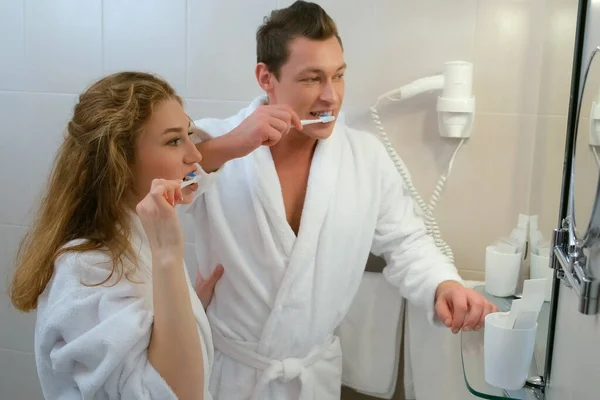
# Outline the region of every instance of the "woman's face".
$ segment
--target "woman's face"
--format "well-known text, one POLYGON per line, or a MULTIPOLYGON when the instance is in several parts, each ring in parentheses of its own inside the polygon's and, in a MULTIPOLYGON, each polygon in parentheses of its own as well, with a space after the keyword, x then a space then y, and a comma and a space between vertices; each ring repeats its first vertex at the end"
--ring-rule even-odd
MULTIPOLYGON (((153 179, 181 180, 188 174, 196 170, 196 164, 203 158, 190 138, 191 132, 191 122, 180 103, 174 99, 169 99, 158 104, 155 109, 146 127, 137 138, 135 150, 136 160, 133 168, 134 180, 134 192, 136 196, 136 203, 148 194, 153 179)), ((190 203, 193 198, 193 192, 198 188, 197 184, 192 184, 182 190, 185 203, 190 203)))

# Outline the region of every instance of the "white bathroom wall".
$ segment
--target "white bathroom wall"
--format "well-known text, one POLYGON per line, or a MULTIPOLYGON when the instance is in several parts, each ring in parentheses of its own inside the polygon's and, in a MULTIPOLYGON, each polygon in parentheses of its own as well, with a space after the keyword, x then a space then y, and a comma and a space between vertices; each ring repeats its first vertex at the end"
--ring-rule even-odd
MULTIPOLYGON (((193 118, 230 115, 260 93, 252 75, 255 58, 254 31, 271 9, 291 4, 291 0, 53 0, 12 0, 0 2, 0 185, 4 189, 0 207, 0 400, 33 400, 42 398, 37 381, 32 348, 35 313, 21 315, 11 308, 5 292, 19 240, 31 222, 33 209, 78 94, 101 75, 124 69, 150 70, 168 79, 185 98, 187 111, 193 118)), ((342 0, 319 1, 337 21, 344 41, 348 70, 345 108, 351 124, 373 130, 366 109, 379 94, 418 78, 441 72, 443 61, 462 60, 474 62, 474 89, 477 111, 472 138, 459 155, 437 213, 443 235, 454 250, 458 266, 466 279, 482 279, 484 247, 512 229, 520 212, 529 213, 535 195, 530 191, 538 160, 546 159, 546 150, 537 150, 541 135, 551 151, 561 154, 567 105, 574 24, 574 0, 385 0, 352 3, 342 0)), ((444 170, 456 143, 439 137, 436 128, 435 95, 425 95, 413 101, 380 107, 385 128, 411 171, 417 188, 428 198, 440 173, 444 170)), ((189 266, 193 268, 193 254, 188 243, 186 251, 189 266)), ((554 219, 554 205, 546 211, 554 219)), ((545 186, 555 187, 551 176, 545 186)), ((551 230, 553 222, 542 226, 551 230)))

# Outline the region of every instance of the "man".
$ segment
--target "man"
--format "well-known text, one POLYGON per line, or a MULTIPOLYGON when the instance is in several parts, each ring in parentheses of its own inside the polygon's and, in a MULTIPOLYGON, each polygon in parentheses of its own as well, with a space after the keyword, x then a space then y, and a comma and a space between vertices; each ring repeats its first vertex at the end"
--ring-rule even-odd
MULTIPOLYGON (((256 79, 266 94, 228 120, 207 119, 195 121, 199 128, 210 135, 197 145, 204 157, 203 170, 219 174, 215 187, 198 198, 188 210, 194 220, 196 252, 200 266, 222 264, 225 270, 207 312, 213 331, 216 357, 209 388, 215 399, 340 399, 341 355, 339 340, 332 334, 345 316, 357 291, 369 252, 385 257, 384 277, 407 299, 425 309, 431 322, 441 322, 455 333, 462 329, 480 329, 484 316, 496 308, 472 290, 465 289, 456 270, 428 236, 422 221, 414 212, 414 204, 386 151, 376 137, 335 122, 302 126, 299 119, 314 119, 327 112, 337 117, 344 97, 344 60, 342 42, 333 21, 319 5, 299 1, 287 8, 274 11, 258 30, 256 79)), ((206 305, 219 272, 205 282, 200 279, 199 292, 206 305)), ((210 270, 201 270, 201 276, 210 276, 210 270)))

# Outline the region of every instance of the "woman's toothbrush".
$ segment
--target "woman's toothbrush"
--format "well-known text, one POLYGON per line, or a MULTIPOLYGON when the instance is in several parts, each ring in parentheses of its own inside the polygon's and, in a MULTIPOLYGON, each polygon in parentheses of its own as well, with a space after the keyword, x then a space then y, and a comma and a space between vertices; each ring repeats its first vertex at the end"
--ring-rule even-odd
POLYGON ((335 117, 327 114, 324 114, 324 115, 317 119, 315 119, 301 120, 301 123, 303 126, 318 123, 327 123, 331 122, 335 120, 335 117))
POLYGON ((181 182, 181 189, 182 189, 194 183, 198 183, 198 177, 195 173, 191 173, 186 176, 186 179, 181 182))

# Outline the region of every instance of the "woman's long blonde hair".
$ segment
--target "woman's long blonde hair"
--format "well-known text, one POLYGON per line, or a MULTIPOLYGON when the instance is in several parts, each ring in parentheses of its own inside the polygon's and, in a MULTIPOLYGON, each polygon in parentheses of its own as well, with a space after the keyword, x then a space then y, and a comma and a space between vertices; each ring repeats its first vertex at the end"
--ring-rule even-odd
POLYGON ((154 107, 164 100, 173 99, 182 102, 171 86, 161 79, 150 74, 135 72, 121 72, 106 77, 93 84, 86 92, 80 95, 62 145, 57 154, 46 191, 36 221, 21 243, 17 256, 17 264, 10 290, 12 304, 18 309, 25 312, 36 308, 39 295, 44 291, 52 276, 56 258, 67 250, 84 251, 104 249, 111 253, 114 267, 109 277, 102 284, 106 282, 117 272, 119 278, 130 273, 123 268, 122 257, 130 257, 135 260, 129 241, 130 228, 127 199, 133 184, 132 165, 135 159, 135 139, 151 117, 154 107), (75 239, 87 239, 79 244, 67 247, 67 243, 75 239))

